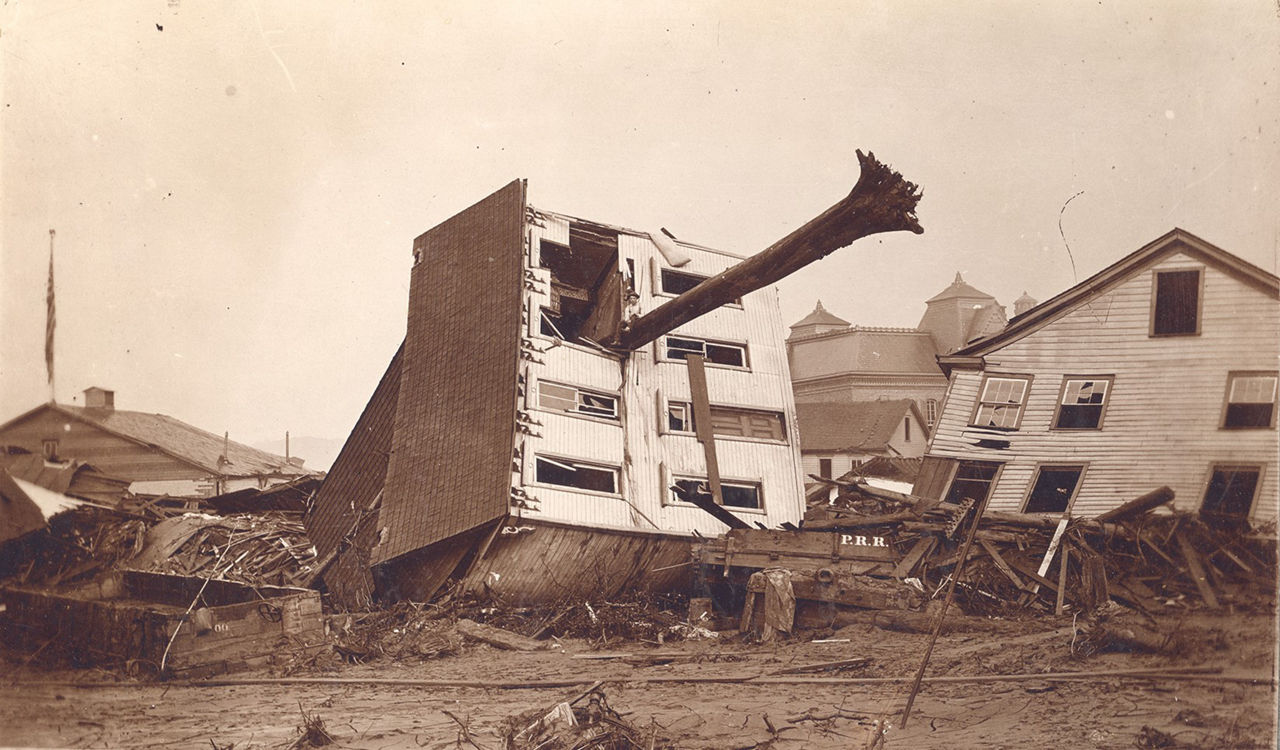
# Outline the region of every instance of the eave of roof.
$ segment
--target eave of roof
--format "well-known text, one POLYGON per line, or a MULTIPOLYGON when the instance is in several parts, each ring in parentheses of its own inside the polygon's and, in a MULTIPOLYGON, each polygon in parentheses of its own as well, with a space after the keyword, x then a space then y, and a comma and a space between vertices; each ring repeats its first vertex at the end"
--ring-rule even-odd
POLYGON ((1276 298, 1280 298, 1280 278, 1180 228, 1176 228, 1072 287, 1010 320, 1009 324, 1001 330, 937 360, 947 373, 952 367, 981 366, 982 356, 1010 342, 1021 338, 1057 319, 1088 299, 1125 280, 1165 255, 1174 252, 1185 252, 1221 269, 1276 298))

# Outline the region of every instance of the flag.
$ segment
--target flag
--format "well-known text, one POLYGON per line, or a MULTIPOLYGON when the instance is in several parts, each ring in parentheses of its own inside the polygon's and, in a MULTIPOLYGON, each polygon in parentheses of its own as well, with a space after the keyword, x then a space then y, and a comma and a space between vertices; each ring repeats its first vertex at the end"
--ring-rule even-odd
POLYGON ((50 228, 50 249, 48 278, 46 300, 46 319, 45 356, 48 382, 52 385, 54 378, 54 333, 56 325, 54 279, 53 242, 55 231, 50 228))

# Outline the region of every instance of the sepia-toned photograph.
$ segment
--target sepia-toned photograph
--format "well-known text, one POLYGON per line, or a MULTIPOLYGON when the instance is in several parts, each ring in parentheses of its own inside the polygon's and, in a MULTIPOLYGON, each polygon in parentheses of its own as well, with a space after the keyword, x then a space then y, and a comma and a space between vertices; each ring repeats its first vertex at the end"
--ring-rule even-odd
POLYGON ((214 750, 721 750, 1049 748, 1264 750, 1278 744, 1277 520, 1280 510, 1280 4, 1275 0, 974 0, 650 3, 268 0, 0 0, 0 748, 210 748, 214 750))

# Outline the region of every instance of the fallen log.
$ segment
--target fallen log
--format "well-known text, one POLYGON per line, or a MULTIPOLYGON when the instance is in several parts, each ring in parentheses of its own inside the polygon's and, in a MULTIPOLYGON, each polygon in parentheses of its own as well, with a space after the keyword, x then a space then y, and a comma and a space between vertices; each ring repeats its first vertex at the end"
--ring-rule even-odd
POLYGON ((1174 491, 1166 485, 1125 503, 1111 510, 1096 516, 1094 520, 1102 523, 1106 523, 1124 520, 1135 517, 1174 500, 1174 491))
POLYGON ((889 167, 876 160, 873 154, 857 151, 861 172, 852 192, 818 216, 761 252, 709 279, 645 315, 625 325, 614 340, 605 342, 622 349, 634 350, 710 311, 781 279, 862 237, 878 233, 904 230, 919 234, 923 231, 914 213, 921 196, 918 188, 889 167))
POLYGON ((468 619, 459 619, 456 625, 457 631, 465 637, 486 643, 502 649, 518 651, 533 651, 545 648, 545 643, 499 628, 474 622, 468 619))

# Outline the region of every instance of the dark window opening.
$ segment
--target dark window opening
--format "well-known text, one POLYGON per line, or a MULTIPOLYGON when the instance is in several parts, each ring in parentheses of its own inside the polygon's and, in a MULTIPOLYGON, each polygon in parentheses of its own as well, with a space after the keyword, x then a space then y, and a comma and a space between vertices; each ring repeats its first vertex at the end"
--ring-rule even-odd
POLYGON ((1153 312, 1152 335, 1179 335, 1194 334, 1198 332, 1199 295, 1200 291, 1200 270, 1195 270, 1157 272, 1155 276, 1155 302, 1153 312))
POLYGON ((1029 513, 1061 513, 1066 510, 1082 473, 1084 467, 1074 466, 1072 467, 1042 467, 1039 471, 1023 512, 1029 513))
POLYGON ((831 479, 833 475, 832 458, 819 458, 819 476, 826 479, 831 479))
POLYGON ((904 418, 903 426, 904 432, 904 442, 911 442, 911 425, 910 418, 904 418))
POLYGON ((663 268, 660 273, 661 288, 664 293, 678 295, 694 288, 708 277, 697 274, 663 268))
POLYGON ((55 439, 42 440, 42 452, 43 458, 49 461, 56 461, 58 457, 59 441, 55 439))
POLYGON ((738 368, 746 368, 746 350, 743 345, 714 342, 682 337, 666 336, 665 341, 667 358, 683 360, 690 354, 702 354, 707 362, 738 368))
POLYGON ((617 468, 594 466, 571 461, 536 457, 535 478, 539 483, 569 487, 613 494, 617 492, 617 468))
POLYGON ((1226 408, 1223 425, 1227 428, 1267 428, 1272 426, 1275 414, 1275 405, 1278 379, 1276 375, 1260 374, 1231 374, 1229 378, 1226 408))
MULTIPOLYGON (((724 506, 751 509, 762 509, 760 485, 754 484, 721 481, 721 493, 724 506)), ((710 499, 711 495, 708 481, 704 479, 677 478, 674 483, 675 487, 673 494, 678 501, 682 495, 686 496, 694 494, 710 499)))
POLYGON ((990 491, 999 468, 999 464, 980 462, 960 462, 944 502, 961 505, 965 500, 972 500, 976 503, 980 503, 986 498, 990 491))
POLYGON ((1109 380, 1067 379, 1054 425, 1058 429, 1096 429, 1100 427, 1109 389, 1109 380))
POLYGON ((1214 468, 1201 507, 1201 515, 1206 521, 1219 525, 1229 525, 1244 521, 1250 513, 1260 478, 1260 468, 1250 466, 1220 466, 1214 468))

